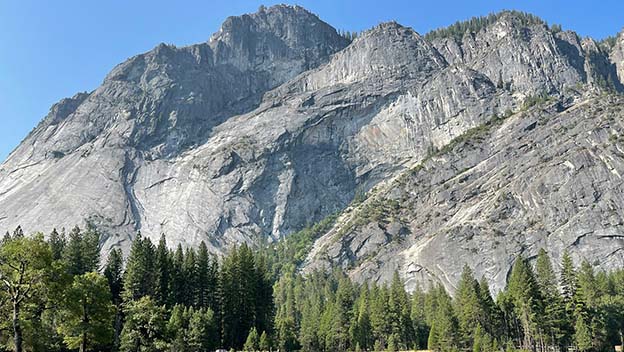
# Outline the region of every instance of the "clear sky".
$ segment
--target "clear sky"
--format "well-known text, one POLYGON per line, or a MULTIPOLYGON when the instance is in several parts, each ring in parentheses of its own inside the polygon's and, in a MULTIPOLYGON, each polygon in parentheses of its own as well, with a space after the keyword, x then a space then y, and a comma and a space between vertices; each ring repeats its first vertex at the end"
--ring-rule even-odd
MULTIPOLYGON (((168 1, 156 0, 114 0, 96 1, 74 0, 51 1, 45 0, 0 0, 0 161, 5 159, 10 152, 47 113, 51 105, 62 98, 71 96, 80 91, 90 91, 97 87, 110 69, 131 56, 148 50, 162 42, 179 46, 206 41, 227 16, 255 12, 261 4, 270 5, 287 1, 225 0, 168 1)), ((515 9, 534 13, 550 23, 559 23, 566 29, 573 29, 581 35, 599 39, 618 33, 624 25, 624 0, 555 0, 526 0, 522 1, 502 0, 427 0, 293 0, 292 4, 304 6, 337 29, 359 31, 384 21, 395 20, 421 33, 478 15, 483 15, 503 9, 515 9)))

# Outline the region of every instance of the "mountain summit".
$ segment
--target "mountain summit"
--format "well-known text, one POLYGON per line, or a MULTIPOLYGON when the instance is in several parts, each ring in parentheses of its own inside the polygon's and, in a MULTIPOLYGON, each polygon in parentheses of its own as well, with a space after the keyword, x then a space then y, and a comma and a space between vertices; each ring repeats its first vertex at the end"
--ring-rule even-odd
POLYGON ((301 6, 278 5, 247 15, 228 18, 208 42, 180 48, 162 44, 115 67, 96 90, 60 101, 0 167, 0 226, 7 229, 22 225, 26 230, 50 232, 54 227, 95 226, 104 234, 102 251, 119 246, 126 251, 137 232, 156 240, 164 232, 170 245, 196 246, 203 240, 214 253, 240 242, 276 241, 338 212, 338 219, 329 231, 321 233, 304 265, 305 270, 341 265, 353 278, 387 281, 396 269, 410 286, 440 282, 452 290, 464 263, 492 280, 494 288, 502 288, 514 256, 521 254, 531 259, 543 247, 556 259, 567 249, 576 257, 598 258, 602 268, 624 265, 624 191, 620 175, 624 175, 622 75, 624 45, 622 33, 611 46, 550 26, 535 16, 509 11, 456 24, 423 36, 395 22, 383 23, 349 40, 301 6))

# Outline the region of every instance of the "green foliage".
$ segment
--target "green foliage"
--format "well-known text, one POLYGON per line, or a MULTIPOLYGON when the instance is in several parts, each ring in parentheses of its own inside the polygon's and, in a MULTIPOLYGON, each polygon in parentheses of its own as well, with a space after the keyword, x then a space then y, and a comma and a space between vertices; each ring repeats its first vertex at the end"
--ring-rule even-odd
POLYGON ((112 304, 112 299, 107 279, 98 273, 92 272, 74 277, 72 285, 67 290, 63 298, 58 330, 67 345, 71 349, 78 348, 82 351, 98 350, 103 346, 110 342, 113 335, 113 322, 114 308, 112 304))
POLYGON ((22 352, 24 339, 24 310, 27 305, 34 304, 45 300, 46 287, 50 285, 52 262, 52 252, 49 245, 44 241, 42 233, 36 234, 30 238, 25 236, 19 227, 13 236, 6 236, 0 248, 0 277, 2 281, 2 293, 0 297, 2 305, 8 304, 2 312, 5 316, 5 321, 10 322, 13 336, 13 344, 15 352, 22 352))
POLYGON ((125 322, 121 337, 120 352, 150 352, 165 351, 167 346, 166 321, 166 309, 162 306, 158 306, 154 300, 149 296, 145 296, 135 301, 131 301, 126 304, 125 311, 125 322))
POLYGON ((266 352, 271 350, 271 342, 266 331, 263 331, 260 337, 259 346, 260 351, 266 352))
POLYGON ((538 17, 528 13, 517 11, 503 11, 496 13, 490 14, 486 16, 474 17, 465 21, 459 21, 450 26, 430 31, 425 35, 425 39, 429 40, 429 41, 440 38, 452 38, 458 41, 460 41, 466 33, 475 33, 488 26, 495 23, 503 16, 510 15, 514 17, 518 24, 523 26, 538 25, 547 25, 544 21, 538 17))
POLYGON ((546 93, 543 93, 535 95, 526 97, 524 101, 523 102, 522 110, 527 110, 535 106, 541 105, 548 102, 553 99, 553 98, 546 93))
POLYGON ((617 36, 609 36, 599 41, 599 43, 600 47, 604 50, 608 52, 616 45, 617 41, 617 36))
POLYGON ((436 303, 436 307, 433 320, 431 325, 428 343, 428 349, 435 351, 450 351, 459 347, 459 339, 457 335, 458 329, 459 329, 457 320, 453 310, 450 296, 440 286, 435 297, 436 303))
POLYGON ((137 300, 146 296, 153 296, 154 292, 156 271, 154 270, 155 266, 155 250, 154 246, 148 238, 143 238, 139 233, 133 243, 131 249, 126 265, 126 270, 124 274, 124 285, 122 295, 125 301, 130 301, 137 300))
POLYGON ((387 284, 352 282, 341 270, 308 273, 304 278, 293 265, 283 265, 275 283, 268 265, 278 261, 266 258, 267 251, 256 253, 246 245, 232 248, 220 261, 210 255, 204 243, 196 249, 178 247, 176 251, 170 251, 163 236, 157 248, 146 238, 138 237, 131 250, 124 274, 121 250, 110 251, 103 276, 95 272, 79 273, 90 265, 86 257, 96 246, 76 229, 66 244, 58 233, 45 242, 42 235, 26 236, 18 229, 0 242, 0 274, 4 282, 0 297, 0 313, 6 318, 0 321, 0 341, 13 350, 65 352, 69 349, 112 351, 165 351, 194 352, 221 349, 264 351, 277 348, 283 351, 393 351, 429 348, 436 351, 471 350, 481 352, 527 350, 551 350, 573 346, 582 351, 601 351, 620 343, 624 330, 624 270, 602 273, 584 260, 576 270, 569 252, 563 254, 561 278, 557 278, 547 252, 540 249, 534 268, 522 257, 516 258, 505 288, 494 303, 486 279, 476 280, 469 266, 464 268, 453 299, 440 284, 426 291, 417 288, 409 294, 397 272, 387 284))
POLYGON ((243 347, 243 351, 250 352, 252 352, 259 351, 260 347, 260 342, 259 338, 258 333, 255 327, 250 330, 245 343, 243 347))
MULTIPOLYGON (((99 234, 94 228, 89 227, 86 232, 82 232, 79 227, 75 227, 70 233, 68 239, 67 244, 63 246, 62 256, 67 268, 68 274, 72 276, 79 275, 98 270, 99 260, 99 234)), ((59 244, 55 243, 55 250, 57 250, 59 244)))
POLYGON ((332 214, 318 223, 291 234, 278 242, 267 246, 265 256, 269 259, 268 264, 271 270, 271 275, 274 280, 289 267, 298 267, 305 259, 316 239, 330 229, 334 224, 338 216, 337 214, 332 214))

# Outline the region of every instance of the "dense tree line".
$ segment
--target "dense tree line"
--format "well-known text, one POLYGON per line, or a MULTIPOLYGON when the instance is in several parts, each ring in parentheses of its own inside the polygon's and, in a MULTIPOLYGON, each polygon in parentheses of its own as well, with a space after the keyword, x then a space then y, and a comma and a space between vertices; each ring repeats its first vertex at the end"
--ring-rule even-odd
POLYGON ((12 235, 6 234, 0 245, 1 314, 0 341, 6 350, 20 351, 182 351, 208 351, 221 348, 242 350, 250 331, 258 335, 258 344, 271 348, 272 342, 274 308, 272 284, 265 258, 255 253, 244 244, 234 248, 220 260, 210 254, 204 242, 196 250, 179 247, 174 251, 168 249, 164 235, 157 246, 139 234, 133 243, 124 268, 121 250, 111 250, 101 274, 99 268, 100 259, 99 234, 93 229, 81 230, 77 227, 67 235, 55 231, 45 240, 42 234, 25 236, 19 227, 12 235))
POLYGON ((534 266, 522 257, 517 258, 510 274, 507 287, 493 299, 486 279, 476 280, 470 268, 465 267, 452 299, 442 286, 435 286, 425 292, 419 289, 408 295, 397 273, 389 285, 365 284, 355 285, 338 270, 330 274, 313 273, 303 277, 291 271, 282 275, 275 287, 275 300, 278 308, 275 321, 277 339, 280 350, 327 351, 383 351, 431 349, 435 351, 470 350, 476 352, 505 351, 521 349, 533 351, 562 350, 573 347, 580 351, 607 351, 622 343, 624 328, 624 271, 620 270, 610 273, 596 272, 586 260, 576 269, 567 253, 563 257, 561 275, 557 276, 547 253, 541 249, 534 266))
POLYGON ((509 275, 506 288, 494 298, 485 279, 477 280, 469 267, 465 267, 453 297, 440 285, 408 292, 397 273, 388 284, 354 283, 339 270, 301 274, 295 269, 301 254, 317 231, 334 220, 330 219, 326 223, 305 230, 286 246, 276 246, 256 253, 244 244, 220 258, 211 255, 203 242, 198 249, 168 248, 164 235, 157 245, 138 235, 125 262, 120 250, 111 250, 103 268, 99 268, 99 234, 93 229, 81 230, 76 228, 67 235, 54 231, 46 240, 42 234, 27 236, 19 229, 3 238, 0 247, 0 342, 7 351, 210 351, 221 348, 249 351, 391 351, 419 349, 485 352, 522 350, 555 351, 572 347, 580 351, 605 351, 622 342, 624 327, 624 271, 598 272, 585 260, 576 267, 568 253, 564 254, 557 274, 547 253, 542 249, 533 263, 522 257, 517 258, 509 275), (292 253, 296 258, 288 258, 284 253, 292 253), (275 276, 269 267, 280 271, 275 276))
MULTIPOLYGON (((547 25, 547 23, 537 16, 524 12, 512 10, 508 10, 483 16, 477 16, 463 21, 459 21, 447 27, 436 29, 429 32, 425 35, 426 40, 431 40, 439 38, 453 38, 458 41, 460 41, 466 33, 475 33, 488 26, 495 23, 503 16, 507 14, 512 14, 519 24, 524 26, 535 25, 547 25)), ((553 25, 550 29, 554 32, 558 32, 562 30, 560 25, 553 25)))

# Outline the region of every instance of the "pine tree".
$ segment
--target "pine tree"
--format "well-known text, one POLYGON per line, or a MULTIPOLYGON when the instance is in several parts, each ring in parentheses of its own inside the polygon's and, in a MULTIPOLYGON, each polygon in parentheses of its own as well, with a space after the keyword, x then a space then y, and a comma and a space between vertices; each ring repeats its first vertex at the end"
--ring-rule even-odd
POLYGON ((354 296, 352 284, 349 279, 345 277, 340 280, 337 288, 334 315, 332 325, 332 336, 329 342, 331 349, 339 351, 346 351, 350 346, 350 340, 349 336, 350 324, 352 320, 352 308, 354 296))
POLYGON ((188 308, 181 304, 177 304, 171 309, 171 313, 168 321, 166 325, 167 339, 169 342, 169 348, 174 351, 184 352, 188 350, 189 343, 187 334, 189 322, 189 313, 188 308))
POLYGON ((255 327, 250 330, 243 348, 243 351, 250 352, 252 352, 259 351, 260 347, 259 346, 259 338, 258 333, 255 327))
POLYGON ((16 229, 14 230, 12 238, 13 237, 15 239, 22 238, 24 237, 24 233, 22 228, 21 225, 18 225, 16 229))
POLYGON ((166 314, 164 307, 158 306, 151 297, 145 296, 135 301, 131 301, 126 304, 125 311, 125 322, 121 337, 120 351, 125 352, 164 351, 166 347, 166 322, 165 318, 166 314))
POLYGON ((131 246, 131 250, 126 263, 126 270, 124 274, 124 285, 122 295, 125 302, 138 299, 147 296, 153 296, 155 284, 155 272, 154 268, 155 260, 155 249, 149 238, 143 238, 139 233, 131 246))
POLYGON ((475 280, 471 269, 465 265, 459 282, 455 297, 455 302, 454 306, 459 326, 459 336, 460 346, 465 349, 469 348, 473 346, 473 335, 475 327, 483 315, 483 311, 479 299, 479 289, 477 281, 475 280))
POLYGON ((208 308, 201 308, 194 311, 189 318, 188 329, 188 341, 191 351, 207 351, 217 349, 218 333, 216 323, 214 319, 214 313, 208 308))
POLYGON ((503 328, 502 313, 492 298, 487 279, 483 276, 478 285, 479 291, 478 296, 483 316, 479 319, 479 323, 486 333, 492 336, 500 336, 503 332, 503 328))
POLYGON ((571 333, 571 327, 565 313, 565 308, 559 292, 557 288, 557 280, 550 258, 544 249, 539 250, 536 265, 536 278, 540 293, 543 300, 544 312, 544 316, 541 320, 541 326, 544 330, 543 334, 546 341, 551 345, 565 345, 571 333))
POLYGON ((210 291, 215 288, 210 286, 211 282, 210 274, 211 266, 208 250, 206 244, 202 241, 199 248, 197 256, 197 276, 196 289, 197 301, 196 303, 198 307, 206 308, 210 307, 210 291))
POLYGON ((370 320, 369 301, 369 292, 368 285, 363 285, 360 292, 356 305, 354 317, 351 327, 351 341, 362 349, 367 350, 371 348, 373 343, 372 336, 372 328, 370 320))
POLYGON ((254 301, 255 305, 255 316, 256 318, 255 325, 259 331, 267 331, 272 332, 275 312, 274 311, 273 286, 266 261, 264 256, 261 255, 256 257, 254 261, 255 265, 254 272, 255 277, 254 280, 256 284, 254 288, 255 292, 255 297, 254 301))
POLYGON ((561 279, 560 279, 563 298, 567 308, 569 311, 572 309, 573 299, 574 293, 576 289, 576 274, 573 262, 569 253, 566 249, 562 257, 561 270, 561 279))
POLYGON ((170 298, 169 300, 171 305, 180 304, 184 304, 186 300, 186 285, 184 271, 184 252, 180 243, 178 245, 171 261, 171 275, 169 291, 170 298))
POLYGON ((55 227, 49 237, 48 244, 49 242, 52 252, 52 260, 60 260, 64 251, 67 241, 64 233, 60 234, 57 231, 55 227))
POLYGON ((160 306, 161 305, 170 304, 170 295, 169 291, 171 283, 171 265, 170 254, 167 246, 166 237, 163 233, 156 248, 155 267, 156 272, 155 275, 155 282, 154 297, 160 306))
POLYGON ((581 351, 586 351, 592 349, 592 338, 589 327, 585 321, 585 319, 579 316, 576 320, 575 328, 574 341, 577 348, 581 351))
POLYGON ((425 310, 425 303, 426 295, 423 291, 419 285, 414 291, 412 295, 412 302, 411 317, 414 328, 416 341, 416 349, 422 350, 427 348, 427 342, 429 334, 429 326, 427 322, 425 310))
MULTIPOLYGON (((278 281, 275 286, 275 299, 278 309, 275 319, 276 339, 276 347, 282 351, 292 351, 298 349, 297 332, 297 328, 295 320, 296 311, 294 293, 294 273, 288 270, 278 281)), ((222 273, 225 271, 226 263, 224 263, 222 273)), ((301 337, 304 341, 308 337, 301 337)))
POLYGON ((431 326, 428 341, 428 349, 435 351, 450 351, 456 349, 458 346, 458 339, 457 335, 458 327, 458 323, 453 311, 451 299, 442 287, 438 287, 436 290, 436 311, 431 326))
POLYGON ((184 258, 183 270, 184 280, 184 304, 187 306, 196 306, 197 294, 197 264, 196 259, 195 252, 192 248, 187 248, 184 258))
POLYGON ((508 293, 512 303, 514 312, 520 324, 521 330, 521 335, 519 337, 522 347, 526 349, 533 349, 538 337, 538 320, 542 315, 542 307, 540 306, 541 298, 535 276, 528 262, 522 257, 518 257, 516 260, 512 269, 508 284, 508 293))
POLYGON ((121 294, 123 290, 123 258, 121 249, 113 249, 109 254, 108 260, 104 271, 104 275, 107 280, 111 294, 112 302, 115 307, 114 330, 112 347, 115 351, 119 346, 119 340, 122 328, 123 328, 122 299, 121 294))
POLYGON ((406 348, 413 345, 414 339, 413 340, 414 333, 410 313, 411 308, 409 302, 409 298, 404 286, 397 272, 395 270, 390 288, 389 304, 392 329, 392 334, 394 334, 397 347, 406 348))
POLYGON ((378 341, 381 346, 386 346, 387 338, 391 332, 391 324, 387 313, 389 309, 387 288, 384 286, 380 287, 374 284, 371 290, 371 302, 370 306, 371 323, 373 330, 373 335, 376 341, 378 341))
POLYGON ((260 337, 259 347, 261 352, 267 352, 271 350, 271 343, 266 331, 263 331, 260 337))

